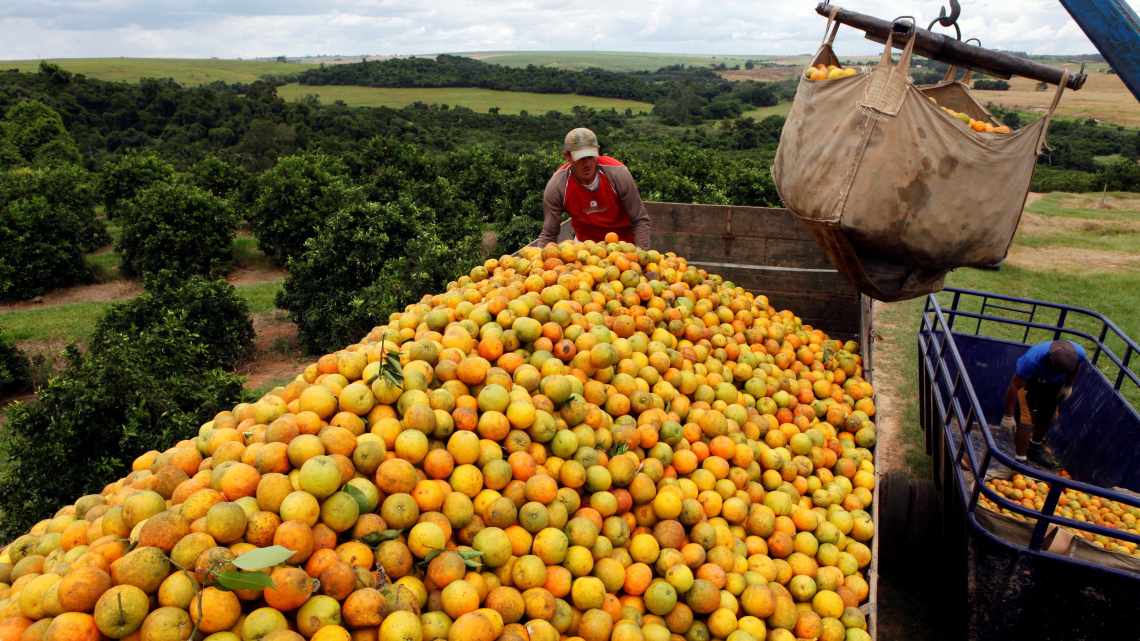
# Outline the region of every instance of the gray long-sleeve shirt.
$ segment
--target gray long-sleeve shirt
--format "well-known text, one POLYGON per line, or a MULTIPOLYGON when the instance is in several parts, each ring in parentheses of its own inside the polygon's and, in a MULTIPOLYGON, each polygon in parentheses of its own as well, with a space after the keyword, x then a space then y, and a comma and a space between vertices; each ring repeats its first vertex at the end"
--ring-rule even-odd
MULTIPOLYGON (((605 175, 621 201, 624 210, 629 215, 636 245, 641 248, 648 248, 650 243, 651 221, 643 203, 637 185, 627 167, 618 165, 599 165, 597 169, 605 175)), ((533 245, 540 247, 552 242, 557 242, 563 211, 563 204, 568 181, 573 179, 569 166, 557 170, 548 182, 544 191, 544 221, 542 230, 533 245)))

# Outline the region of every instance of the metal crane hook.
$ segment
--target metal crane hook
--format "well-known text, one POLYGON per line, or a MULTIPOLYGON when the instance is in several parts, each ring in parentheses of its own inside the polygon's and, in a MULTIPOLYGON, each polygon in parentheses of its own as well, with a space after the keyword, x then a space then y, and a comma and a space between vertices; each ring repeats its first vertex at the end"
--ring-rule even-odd
POLYGON ((932 21, 928 26, 927 30, 931 31, 936 23, 944 27, 954 27, 957 39, 961 41, 961 31, 957 21, 961 13, 961 7, 958 0, 949 0, 951 14, 947 15, 945 7, 941 7, 939 17, 932 21))

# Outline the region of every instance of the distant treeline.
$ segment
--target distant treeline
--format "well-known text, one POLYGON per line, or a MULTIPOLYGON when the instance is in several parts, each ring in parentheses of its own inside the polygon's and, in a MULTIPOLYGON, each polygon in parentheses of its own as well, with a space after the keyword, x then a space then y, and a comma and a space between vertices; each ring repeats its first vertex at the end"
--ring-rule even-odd
POLYGON ((465 56, 441 55, 435 59, 421 58, 404 58, 322 66, 302 72, 298 77, 299 83, 310 85, 352 85, 382 87, 475 87, 488 89, 548 93, 565 93, 653 102, 663 95, 663 88, 635 75, 592 68, 580 72, 535 65, 519 68, 485 63, 465 56))
POLYGON ((108 158, 131 150, 152 149, 181 168, 214 153, 256 172, 271 166, 278 156, 302 150, 318 150, 337 155, 350 152, 372 136, 383 135, 404 139, 427 149, 450 149, 463 144, 491 140, 511 151, 529 151, 539 144, 554 144, 573 126, 590 126, 601 135, 624 126, 630 117, 612 110, 598 111, 586 109, 519 116, 479 113, 463 108, 412 106, 403 109, 350 107, 343 104, 322 104, 315 100, 287 102, 277 96, 273 83, 231 84, 218 83, 186 88, 170 80, 145 79, 137 83, 105 82, 70 73, 52 64, 43 64, 39 73, 0 72, 0 115, 26 99, 40 101, 58 113, 78 149, 74 162, 94 170, 108 158))
POLYGON ((654 112, 669 124, 688 124, 707 119, 720 119, 737 116, 750 108, 773 105, 782 100, 789 100, 794 93, 795 82, 768 83, 727 81, 710 68, 673 65, 651 72, 615 72, 594 68, 578 71, 531 65, 521 68, 486 63, 463 56, 441 55, 436 58, 405 58, 323 66, 300 73, 297 81, 307 85, 343 85, 414 88, 445 87, 472 87, 496 90, 542 93, 563 93, 635 100, 654 103, 654 112))

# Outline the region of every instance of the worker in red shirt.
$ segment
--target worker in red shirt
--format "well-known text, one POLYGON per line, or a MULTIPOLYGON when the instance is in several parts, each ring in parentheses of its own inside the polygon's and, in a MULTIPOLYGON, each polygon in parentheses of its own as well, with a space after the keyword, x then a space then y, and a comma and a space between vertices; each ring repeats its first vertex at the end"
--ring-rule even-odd
POLYGON ((612 157, 600 155, 596 134, 587 128, 577 128, 566 134, 563 150, 564 162, 549 180, 544 192, 544 221, 542 230, 534 245, 541 247, 557 241, 563 211, 568 214, 577 239, 602 241, 607 233, 614 231, 622 241, 631 242, 642 248, 649 248, 651 223, 631 173, 622 163, 612 157))

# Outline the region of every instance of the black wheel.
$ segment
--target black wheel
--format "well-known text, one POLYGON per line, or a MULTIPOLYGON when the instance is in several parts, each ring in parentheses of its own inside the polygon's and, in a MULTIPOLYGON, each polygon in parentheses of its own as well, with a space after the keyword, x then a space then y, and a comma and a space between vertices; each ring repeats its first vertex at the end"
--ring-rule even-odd
POLYGON ((940 531, 941 519, 938 513, 937 493, 930 479, 914 479, 904 473, 894 472, 880 477, 878 494, 879 506, 878 544, 879 566, 878 639, 913 639, 917 641, 932 641, 938 638, 937 612, 939 602, 938 581, 931 576, 931 551, 937 549, 932 538, 940 531))
POLYGON ((941 531, 941 520, 937 492, 932 481, 928 479, 915 479, 902 472, 891 472, 881 477, 879 488, 879 550, 881 570, 886 574, 899 575, 908 574, 910 570, 918 570, 921 564, 912 563, 914 559, 922 558, 924 550, 928 550, 941 531))

